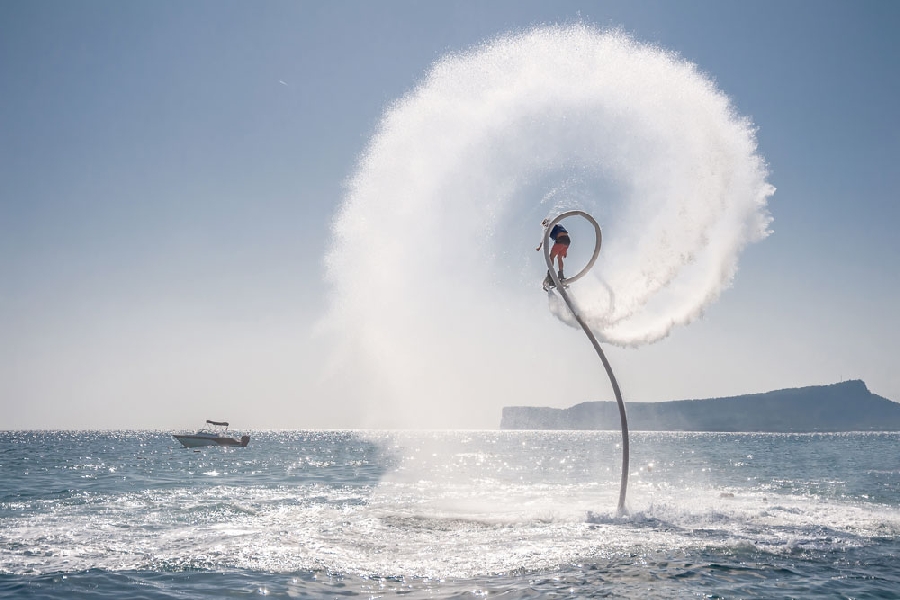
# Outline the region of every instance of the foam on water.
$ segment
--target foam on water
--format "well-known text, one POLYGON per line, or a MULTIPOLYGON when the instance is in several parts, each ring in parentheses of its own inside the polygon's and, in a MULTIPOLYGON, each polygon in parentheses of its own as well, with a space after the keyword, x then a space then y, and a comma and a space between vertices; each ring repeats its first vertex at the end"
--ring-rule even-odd
MULTIPOLYGON (((664 50, 636 42, 624 33, 576 26, 539 28, 498 38, 468 52, 446 56, 433 67, 415 89, 389 107, 358 165, 334 222, 334 242, 325 261, 333 299, 325 327, 338 335, 340 351, 335 370, 363 379, 366 396, 377 405, 378 395, 401 402, 403 411, 416 416, 417 400, 427 388, 430 397, 451 402, 480 388, 526 398, 529 387, 504 378, 544 370, 533 341, 547 337, 547 300, 538 287, 544 273, 543 257, 535 251, 542 217, 575 207, 593 214, 604 229, 604 246, 594 270, 572 290, 585 319, 601 340, 623 346, 637 346, 664 338, 676 326, 690 323, 731 283, 742 248, 767 236, 771 218, 765 206, 773 191, 763 159, 757 153, 754 127, 697 67, 664 50)), ((572 220, 571 270, 586 261, 593 247, 592 229, 572 220)), ((571 318, 551 296, 550 311, 565 322, 571 318)))
POLYGON ((39 517, 8 521, 0 538, 5 548, 0 565, 1 572, 29 573, 101 570, 174 571, 189 569, 246 569, 282 573, 325 570, 332 572, 387 577, 470 578, 494 574, 550 569, 557 565, 621 556, 713 549, 725 553, 744 546, 775 555, 806 551, 831 552, 871 544, 872 538, 900 535, 900 522, 895 509, 816 500, 798 496, 766 499, 759 493, 743 493, 723 499, 715 489, 685 494, 661 494, 651 503, 641 500, 627 519, 588 509, 615 502, 614 494, 598 494, 596 486, 510 485, 490 490, 421 482, 417 485, 388 485, 371 493, 313 487, 288 490, 237 489, 217 486, 201 491, 177 490, 84 498, 78 503, 63 503, 39 517))
POLYGON ((357 576, 471 579, 509 573, 550 571, 564 565, 650 557, 727 556, 747 549, 775 563, 803 560, 816 564, 821 556, 840 556, 850 549, 879 554, 883 543, 900 535, 898 478, 892 473, 886 502, 870 501, 875 475, 864 475, 860 482, 841 481, 851 475, 846 465, 822 458, 822 449, 844 452, 862 439, 870 449, 890 448, 897 436, 823 437, 817 440, 730 435, 642 434, 644 446, 664 459, 648 462, 650 452, 637 457, 628 517, 616 517, 617 473, 605 464, 614 454, 615 432, 325 433, 253 434, 257 449, 155 452, 133 467, 135 455, 112 451, 100 458, 107 466, 99 489, 81 480, 69 467, 98 463, 98 457, 55 465, 45 462, 39 467, 69 492, 0 502, 0 573, 31 574, 90 570, 156 572, 235 569, 275 573, 326 572, 357 576), (806 466, 802 470, 772 466, 767 460, 789 451, 806 466), (170 485, 129 484, 132 473, 150 469, 170 485), (821 488, 819 473, 831 473, 832 488, 821 488), (365 469, 380 463, 378 478, 365 469), (772 473, 783 473, 783 482, 772 482, 772 473))

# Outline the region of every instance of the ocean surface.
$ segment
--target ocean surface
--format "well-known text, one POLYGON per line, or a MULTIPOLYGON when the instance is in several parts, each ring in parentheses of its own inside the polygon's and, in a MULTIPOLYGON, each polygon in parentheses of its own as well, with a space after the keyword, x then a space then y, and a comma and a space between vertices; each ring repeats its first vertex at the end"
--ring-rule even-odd
POLYGON ((895 433, 765 434, 632 432, 628 515, 616 516, 621 458, 619 432, 489 431, 254 431, 248 448, 185 450, 166 432, 152 431, 0 432, 0 598, 243 598, 261 596, 285 598, 900 598, 900 435, 895 433))

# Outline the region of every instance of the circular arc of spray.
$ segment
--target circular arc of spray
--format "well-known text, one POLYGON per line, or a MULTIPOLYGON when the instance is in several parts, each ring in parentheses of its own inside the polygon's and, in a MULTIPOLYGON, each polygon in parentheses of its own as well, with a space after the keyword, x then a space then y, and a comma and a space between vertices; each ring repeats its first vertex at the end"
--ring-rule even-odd
POLYGON ((589 214, 580 210, 570 210, 560 214, 551 220, 545 229, 544 236, 544 255, 549 274, 561 296, 592 344, 603 365, 611 384, 617 403, 620 415, 622 438, 622 467, 619 499, 617 509, 617 514, 622 515, 625 511, 625 501, 628 479, 629 457, 629 440, 626 410, 619 386, 611 366, 595 336, 580 315, 569 295, 553 268, 550 256, 549 235, 553 227, 565 218, 576 215, 585 218, 595 229, 595 247, 591 258, 583 269, 574 276, 565 280, 567 286, 584 276, 593 266, 599 254, 602 242, 602 231, 596 220, 589 214))

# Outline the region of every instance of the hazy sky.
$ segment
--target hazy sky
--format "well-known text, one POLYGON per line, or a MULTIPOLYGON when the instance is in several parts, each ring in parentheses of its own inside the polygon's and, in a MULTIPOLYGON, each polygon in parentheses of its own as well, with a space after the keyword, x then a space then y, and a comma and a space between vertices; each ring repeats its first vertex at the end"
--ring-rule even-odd
MULTIPOLYGON (((331 393, 320 377, 328 350, 312 330, 327 308, 323 258, 330 242, 330 225, 350 177, 385 108, 412 89, 437 59, 506 32, 547 24, 580 22, 600 28, 620 27, 638 40, 674 51, 706 72, 758 128, 759 149, 771 170, 773 235, 743 252, 735 283, 700 320, 653 345, 608 353, 630 402, 719 396, 862 378, 873 392, 900 401, 899 235, 900 83, 900 4, 892 1, 689 2, 506 2, 178 2, 174 1, 92 2, 9 1, 0 3, 0 428, 188 428, 214 417, 247 428, 364 427, 365 398, 331 393)), ((596 397, 516 398, 493 394, 476 414, 435 411, 439 423, 457 427, 497 427, 503 405, 527 403, 562 407, 611 396, 599 377, 596 397)), ((595 367, 589 343, 572 343, 571 376, 595 367)))

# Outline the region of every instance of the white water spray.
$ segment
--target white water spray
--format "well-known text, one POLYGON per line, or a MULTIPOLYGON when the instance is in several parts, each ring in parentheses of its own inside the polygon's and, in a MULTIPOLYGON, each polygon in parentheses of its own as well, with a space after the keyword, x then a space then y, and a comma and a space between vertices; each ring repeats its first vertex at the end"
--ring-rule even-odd
MULTIPOLYGON (((578 284, 577 299, 582 316, 601 341, 632 347, 663 339, 674 327, 694 320, 732 281, 740 252, 748 243, 765 238, 770 220, 765 204, 775 189, 766 182, 767 168, 756 150, 754 127, 695 66, 657 48, 640 44, 621 32, 601 32, 584 25, 541 28, 496 39, 476 49, 440 59, 417 88, 389 108, 360 162, 334 223, 334 243, 327 256, 327 278, 334 292, 328 324, 341 335, 347 367, 367 381, 360 391, 370 398, 384 398, 422 426, 423 404, 460 403, 473 410, 498 393, 515 400, 550 391, 521 376, 554 368, 553 358, 541 357, 546 296, 539 288, 544 272, 542 257, 533 250, 540 238, 542 217, 577 208, 593 214, 604 228, 604 246, 595 268, 578 284)), ((592 232, 572 223, 571 269, 578 270, 593 250, 592 232)), ((571 317, 551 304, 551 311, 565 321, 571 317)))

